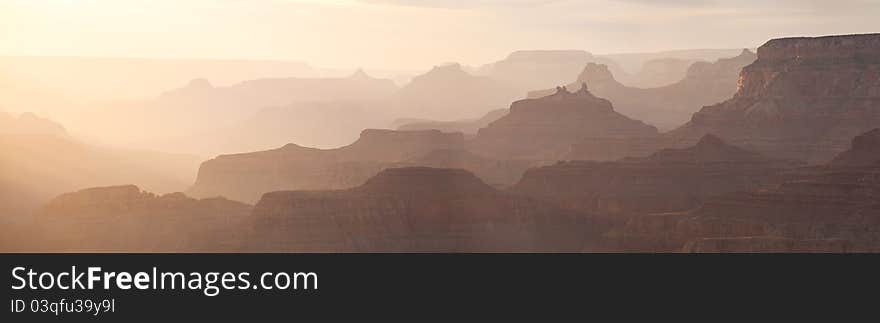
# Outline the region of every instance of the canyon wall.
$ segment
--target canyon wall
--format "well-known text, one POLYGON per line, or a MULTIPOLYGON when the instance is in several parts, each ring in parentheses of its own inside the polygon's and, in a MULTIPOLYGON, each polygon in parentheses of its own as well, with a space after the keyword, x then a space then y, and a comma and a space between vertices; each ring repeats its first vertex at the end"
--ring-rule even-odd
POLYGON ((263 193, 281 190, 338 189, 354 187, 363 183, 367 179, 392 164, 423 156, 432 151, 442 149, 460 149, 464 147, 464 136, 459 133, 442 133, 436 130, 416 131, 399 131, 368 129, 363 131, 357 141, 347 146, 327 150, 303 147, 292 143, 273 150, 220 156, 202 163, 195 184, 187 193, 197 197, 223 196, 228 198, 249 202, 257 201, 263 193))
MULTIPOLYGON (((686 123, 692 114, 704 106, 721 102, 731 97, 736 91, 741 69, 756 60, 756 54, 744 49, 739 56, 722 59, 712 63, 704 62, 693 62, 681 80, 669 85, 650 88, 639 88, 624 85, 617 81, 607 66, 599 64, 588 64, 575 82, 568 86, 575 86, 581 83, 586 83, 595 95, 610 100, 618 111, 626 115, 646 122, 662 129, 671 129, 686 123)), ((530 92, 529 97, 538 97, 550 94, 552 90, 530 92)))
POLYGON ((797 168, 782 173, 780 183, 749 191, 727 194, 707 200, 701 207, 692 211, 669 214, 651 214, 633 217, 624 231, 624 244, 630 248, 668 248, 674 250, 682 248, 686 251, 832 251, 862 251, 875 252, 880 249, 880 175, 880 155, 876 145, 864 145, 878 142, 880 131, 875 130, 854 139, 851 149, 839 156, 860 156, 858 160, 869 162, 852 164, 839 162, 826 165, 797 168))
POLYGON ((601 233, 602 227, 592 222, 590 217, 554 207, 548 204, 503 193, 483 183, 472 174, 463 170, 414 167, 384 170, 361 186, 347 190, 327 191, 284 191, 265 194, 254 208, 253 231, 255 235, 249 247, 255 250, 301 252, 533 252, 541 251, 572 252, 589 248, 589 241, 601 233))
POLYGON ((695 114, 687 124, 666 134, 672 145, 683 146, 691 144, 707 133, 712 133, 735 145, 773 156, 803 160, 813 163, 825 163, 848 147, 850 139, 866 131, 880 126, 880 34, 866 34, 809 38, 788 38, 771 40, 758 49, 758 60, 743 69, 738 90, 731 100, 704 108, 695 114))
POLYGON ((644 158, 628 158, 610 162, 580 161, 559 162, 555 165, 529 169, 511 191, 549 202, 564 208, 601 214, 622 216, 645 213, 685 211, 699 206, 708 199, 731 192, 751 190, 774 180, 776 173, 798 165, 793 162, 773 159, 726 144, 716 137, 708 135, 694 146, 683 149, 665 149, 644 158))
POLYGON ((631 119, 615 111, 610 101, 592 95, 583 84, 581 89, 573 93, 562 87, 558 88, 555 94, 535 99, 527 99, 514 102, 511 106, 508 114, 479 130, 476 137, 468 143, 469 149, 475 153, 501 159, 560 160, 569 153, 573 144, 589 138, 636 138, 653 137, 657 135, 657 129, 642 122, 631 119))
POLYGON ((208 252, 240 250, 243 234, 240 230, 251 211, 250 205, 218 198, 197 200, 178 193, 159 195, 143 191, 133 185, 91 188, 63 194, 53 199, 35 213, 31 224, 21 226, 31 237, 18 246, 7 246, 17 251, 89 252, 208 252))

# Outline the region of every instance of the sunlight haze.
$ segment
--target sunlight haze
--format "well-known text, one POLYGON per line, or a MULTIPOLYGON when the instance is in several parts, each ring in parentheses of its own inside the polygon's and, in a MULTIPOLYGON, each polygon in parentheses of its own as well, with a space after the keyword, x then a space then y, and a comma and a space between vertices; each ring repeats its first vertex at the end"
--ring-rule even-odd
POLYGON ((245 1, 234 0, 152 1, 118 0, 0 0, 0 55, 179 58, 263 59, 303 61, 324 67, 425 68, 448 61, 479 64, 503 58, 507 53, 521 49, 581 49, 596 53, 604 53, 701 48, 754 48, 770 38, 794 35, 846 34, 871 31, 872 23, 880 13, 880 3, 875 1, 849 0, 830 2, 817 0, 745 1, 682 0, 672 1, 622 0, 480 0, 476 1, 442 0, 267 0, 245 1))

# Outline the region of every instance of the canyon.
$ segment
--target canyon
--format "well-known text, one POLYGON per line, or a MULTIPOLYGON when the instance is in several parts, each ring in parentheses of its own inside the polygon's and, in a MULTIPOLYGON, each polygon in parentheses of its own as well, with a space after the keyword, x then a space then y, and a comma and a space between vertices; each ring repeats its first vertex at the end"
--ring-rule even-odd
MULTIPOLYGON (((687 122, 691 115, 704 106, 721 102, 731 97, 736 91, 740 73, 743 68, 756 60, 756 55, 748 50, 743 50, 741 54, 735 57, 720 59, 713 63, 698 61, 689 66, 683 78, 675 83, 659 87, 643 88, 627 86, 617 81, 608 66, 594 63, 587 64, 575 82, 568 85, 569 86, 586 83, 595 95, 610 100, 618 111, 631 117, 641 120, 665 130, 671 129, 687 122)), ((538 97, 548 95, 552 90, 530 92, 529 97, 538 97)))
POLYGON ((774 159, 729 145, 712 135, 706 135, 694 146, 682 149, 665 149, 643 158, 626 158, 615 161, 563 161, 553 165, 529 169, 518 183, 509 190, 514 192, 554 204, 560 207, 624 219, 629 216, 647 213, 686 211, 701 205, 707 200, 731 192, 748 191, 774 181, 779 172, 799 166, 796 162, 774 159))
POLYGON ((636 250, 673 250, 701 252, 877 252, 880 248, 880 231, 876 230, 880 222, 880 157, 876 144, 880 138, 880 130, 874 130, 853 138, 851 148, 838 156, 835 162, 824 165, 795 168, 781 173, 779 183, 758 189, 722 195, 708 200, 700 207, 690 211, 640 215, 631 219, 624 230, 624 247, 636 250))
POLYGON ((63 194, 51 200, 35 212, 31 222, 18 223, 18 234, 30 237, 15 246, 3 246, 14 250, 68 252, 210 252, 239 250, 244 237, 241 230, 251 210, 250 205, 219 198, 197 200, 178 193, 159 195, 144 191, 133 185, 96 187, 63 194))
POLYGON ((559 87, 554 94, 539 98, 519 100, 511 104, 509 113, 479 130, 475 138, 468 143, 469 149, 478 154, 504 159, 560 160, 569 153, 572 145, 587 138, 629 138, 652 137, 657 136, 657 129, 640 121, 634 120, 616 112, 610 101, 594 96, 583 83, 579 91, 571 92, 564 87, 559 87))
POLYGON ((269 193, 263 196, 253 210, 253 230, 258 236, 249 247, 257 250, 308 252, 548 252, 580 251, 589 246, 590 238, 601 232, 601 226, 593 222, 590 217, 556 208, 548 204, 504 193, 484 184, 472 174, 462 170, 413 167, 384 170, 361 186, 347 190, 327 191, 286 191, 269 193))

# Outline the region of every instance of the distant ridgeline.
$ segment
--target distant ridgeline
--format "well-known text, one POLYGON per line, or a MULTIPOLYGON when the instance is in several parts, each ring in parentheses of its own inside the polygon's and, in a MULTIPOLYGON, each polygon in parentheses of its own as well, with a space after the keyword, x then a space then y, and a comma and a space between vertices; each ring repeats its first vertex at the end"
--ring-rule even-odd
MULTIPOLYGON (((755 61, 748 50, 729 60, 693 65, 684 80, 668 87, 691 90, 722 93, 726 85, 707 81, 743 66, 735 93, 726 101, 703 107, 685 124, 666 133, 617 111, 615 99, 593 95, 589 80, 573 93, 563 86, 545 96, 515 101, 507 112, 469 136, 435 130, 364 130, 353 144, 333 149, 315 149, 292 144, 270 150, 220 156, 202 163, 196 182, 187 194, 200 198, 221 196, 253 203, 255 207, 222 199, 197 200, 180 195, 156 196, 131 188, 80 192, 60 197, 42 210, 44 220, 61 210, 71 210, 69 221, 97 221, 111 228, 95 235, 59 234, 60 238, 99 248, 128 230, 140 230, 154 222, 142 220, 154 208, 189 209, 194 216, 209 210, 219 217, 162 215, 152 229, 159 238, 189 232, 202 239, 224 235, 234 242, 230 249, 243 251, 446 252, 512 251, 727 251, 739 252, 790 251, 880 251, 880 138, 880 80, 880 34, 770 40, 758 49, 755 61)), ((641 98, 660 98, 667 91, 622 89, 620 93, 648 93, 641 98)), ((158 244, 145 249, 206 248, 197 240, 188 246, 158 244)), ((459 77, 458 68, 443 67, 432 76, 459 77)))

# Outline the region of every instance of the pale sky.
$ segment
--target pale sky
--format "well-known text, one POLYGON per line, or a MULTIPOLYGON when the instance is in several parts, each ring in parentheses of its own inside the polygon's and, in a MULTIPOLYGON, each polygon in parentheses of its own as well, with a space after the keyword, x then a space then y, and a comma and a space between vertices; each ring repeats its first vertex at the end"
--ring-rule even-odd
POLYGON ((476 65, 501 59, 511 51, 522 49, 582 49, 596 53, 604 53, 701 48, 732 48, 755 47, 772 37, 880 32, 880 0, 456 0, 0 0, 0 55, 210 58, 299 60, 324 67, 422 68, 450 61, 476 65))

